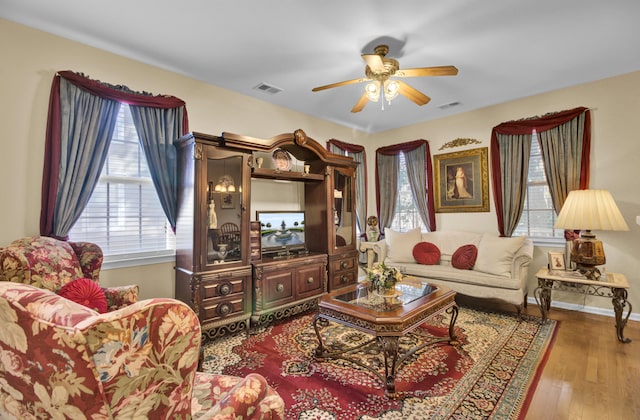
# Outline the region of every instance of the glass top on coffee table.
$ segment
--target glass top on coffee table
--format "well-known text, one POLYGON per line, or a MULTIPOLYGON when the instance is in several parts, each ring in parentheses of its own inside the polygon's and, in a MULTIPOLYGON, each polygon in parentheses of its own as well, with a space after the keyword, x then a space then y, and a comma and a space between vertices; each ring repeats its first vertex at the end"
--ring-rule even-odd
POLYGON ((387 311, 396 309, 408 304, 420 298, 428 295, 438 290, 437 286, 419 280, 415 278, 406 278, 395 285, 395 292, 391 294, 381 294, 374 290, 370 289, 368 282, 362 283, 355 289, 342 294, 336 295, 333 299, 369 309, 379 311, 387 311))

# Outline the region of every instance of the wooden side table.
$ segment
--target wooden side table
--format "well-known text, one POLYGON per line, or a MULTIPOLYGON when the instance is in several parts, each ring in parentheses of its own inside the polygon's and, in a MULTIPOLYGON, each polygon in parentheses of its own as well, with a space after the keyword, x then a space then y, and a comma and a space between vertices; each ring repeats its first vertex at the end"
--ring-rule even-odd
POLYGON ((623 331, 632 310, 632 306, 627 300, 629 284, 624 274, 607 272, 600 280, 590 280, 584 277, 577 272, 557 270, 551 270, 543 268, 537 272, 538 286, 533 293, 541 312, 542 322, 546 321, 551 305, 551 291, 556 290, 580 293, 588 295, 612 298, 612 302, 615 314, 617 338, 621 343, 628 343, 633 340, 623 337, 623 331), (628 312, 624 315, 625 306, 628 312))

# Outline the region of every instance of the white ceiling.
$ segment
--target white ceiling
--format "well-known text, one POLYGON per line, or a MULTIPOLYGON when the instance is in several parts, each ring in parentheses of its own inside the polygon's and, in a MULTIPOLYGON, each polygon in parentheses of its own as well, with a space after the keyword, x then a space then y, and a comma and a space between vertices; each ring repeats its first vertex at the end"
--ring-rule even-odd
MULTIPOLYGON (((340 124, 373 133, 434 119, 569 86, 640 70, 640 0, 548 0, 526 1, 500 0, 416 0, 398 2, 371 0, 274 1, 160 0, 0 0, 0 17, 182 74, 224 88, 340 124), (361 113, 349 112, 362 94, 363 84, 356 84, 313 93, 313 87, 364 76, 365 65, 359 54, 373 52, 373 47, 381 43, 390 44, 389 56, 398 59, 402 68, 454 65, 460 70, 457 76, 403 79, 433 99, 422 108, 400 96, 382 111, 379 103, 369 103, 361 113), (252 89, 261 82, 284 90, 274 95, 252 89), (460 105, 444 109, 440 107, 453 102, 460 105)), ((153 93, 173 94, 169 85, 165 91, 153 93)), ((145 86, 129 86, 135 90, 145 90, 145 86)))

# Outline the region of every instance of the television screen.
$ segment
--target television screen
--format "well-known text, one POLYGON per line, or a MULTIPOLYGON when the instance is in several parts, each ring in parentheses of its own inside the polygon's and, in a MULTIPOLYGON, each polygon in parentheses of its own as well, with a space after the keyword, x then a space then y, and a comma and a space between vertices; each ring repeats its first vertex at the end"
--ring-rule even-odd
POLYGON ((261 229, 261 242, 262 252, 267 254, 287 251, 293 249, 305 249, 304 215, 304 211, 257 211, 257 220, 260 221, 261 229))

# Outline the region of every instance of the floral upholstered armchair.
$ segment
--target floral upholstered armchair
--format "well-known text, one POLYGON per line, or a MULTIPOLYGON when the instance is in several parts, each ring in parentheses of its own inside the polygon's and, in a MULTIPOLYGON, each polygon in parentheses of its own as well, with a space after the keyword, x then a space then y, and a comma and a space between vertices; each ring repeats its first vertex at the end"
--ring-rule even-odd
POLYGON ((121 309, 101 314, 47 290, 13 282, 0 282, 0 419, 60 418, 87 419, 132 419, 137 418, 160 419, 208 419, 212 418, 279 419, 284 417, 284 402, 261 375, 253 373, 243 378, 197 372, 201 335, 200 324, 194 312, 186 305, 174 299, 159 298, 140 301, 121 309))
MULTIPOLYGON (((48 237, 39 236, 22 238, 14 241, 5 248, 0 249, 0 281, 9 281, 27 284, 57 292, 66 285, 77 279, 89 279, 99 284, 99 275, 103 260, 103 253, 98 245, 87 242, 67 242, 48 237)), ((107 311, 115 310, 136 302, 138 298, 138 285, 107 287, 101 288, 106 298, 107 311)))

